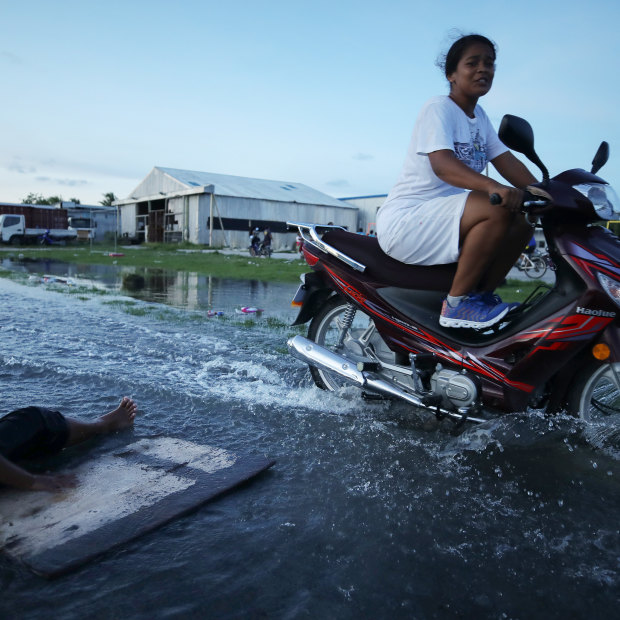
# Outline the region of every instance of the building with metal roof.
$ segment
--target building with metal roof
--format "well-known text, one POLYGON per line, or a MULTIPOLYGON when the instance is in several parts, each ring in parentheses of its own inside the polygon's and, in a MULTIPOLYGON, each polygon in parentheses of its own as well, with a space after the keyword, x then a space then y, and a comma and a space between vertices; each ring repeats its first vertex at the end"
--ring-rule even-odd
POLYGON ((119 208, 121 234, 139 241, 158 242, 178 242, 183 240, 198 244, 244 248, 249 245, 249 232, 256 227, 261 229, 270 228, 273 235, 273 249, 293 248, 296 234, 287 232, 286 221, 296 220, 306 222, 342 225, 353 231, 357 224, 357 207, 350 205, 301 183, 259 179, 162 167, 155 167, 126 199, 114 202, 119 208))
POLYGON ((339 200, 356 207, 359 209, 358 216, 358 227, 366 234, 370 234, 376 231, 376 215, 378 210, 387 198, 387 194, 372 195, 349 197, 340 198, 339 200))

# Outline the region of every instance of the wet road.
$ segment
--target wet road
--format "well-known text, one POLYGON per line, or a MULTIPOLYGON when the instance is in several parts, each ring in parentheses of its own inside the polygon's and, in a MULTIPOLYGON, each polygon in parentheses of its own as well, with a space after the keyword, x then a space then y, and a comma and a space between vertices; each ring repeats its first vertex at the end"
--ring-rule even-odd
MULTIPOLYGON (((617 517, 620 506, 620 430, 585 427, 573 419, 516 415, 453 434, 449 423, 438 427, 426 414, 401 404, 370 404, 354 390, 332 395, 312 387, 305 367, 285 355, 285 338, 292 332, 265 312, 259 319, 232 314, 214 320, 191 308, 177 307, 32 280, 23 283, 0 279, 0 375, 4 411, 29 403, 56 407, 68 415, 86 417, 110 409, 122 394, 132 395, 141 405, 136 429, 114 439, 128 443, 141 434, 165 433, 243 453, 265 454, 278 460, 276 466, 254 481, 195 512, 102 557, 79 572, 48 583, 5 558, 0 558, 0 618, 41 618, 53 611, 54 618, 587 618, 608 618, 617 615, 620 590, 620 534, 617 517)), ((59 465, 70 468, 71 454, 65 454, 59 465)), ((289 300, 292 290, 281 291, 282 305, 289 300)))

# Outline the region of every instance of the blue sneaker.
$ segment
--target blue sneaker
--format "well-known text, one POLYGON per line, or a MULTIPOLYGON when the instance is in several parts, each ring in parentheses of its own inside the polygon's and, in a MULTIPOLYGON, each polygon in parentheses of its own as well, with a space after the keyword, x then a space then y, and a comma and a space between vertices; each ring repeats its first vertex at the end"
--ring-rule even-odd
POLYGON ((484 302, 482 295, 471 295, 462 299, 456 307, 452 307, 444 300, 440 317, 439 322, 441 326, 455 328, 468 328, 481 329, 486 328, 500 321, 510 311, 510 305, 506 303, 490 304, 484 302))
MULTIPOLYGON (((493 306, 504 303, 499 295, 495 293, 491 292, 484 292, 479 294, 480 297, 484 303, 490 306, 493 306)), ((517 302, 505 302, 509 307, 509 312, 514 309, 520 306, 521 304, 517 302)))

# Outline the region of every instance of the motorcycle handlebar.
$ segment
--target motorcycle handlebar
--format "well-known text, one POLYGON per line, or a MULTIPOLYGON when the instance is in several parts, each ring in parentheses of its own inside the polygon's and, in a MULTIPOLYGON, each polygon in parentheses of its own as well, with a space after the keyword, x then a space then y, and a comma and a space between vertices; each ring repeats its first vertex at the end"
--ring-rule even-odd
MULTIPOLYGON (((529 192, 525 191, 525 199, 522 206, 525 213, 529 212, 532 208, 537 207, 545 206, 547 203, 547 201, 535 196, 529 192)), ((499 205, 502 203, 502 199, 500 195, 496 193, 492 193, 489 199, 492 205, 499 205)))

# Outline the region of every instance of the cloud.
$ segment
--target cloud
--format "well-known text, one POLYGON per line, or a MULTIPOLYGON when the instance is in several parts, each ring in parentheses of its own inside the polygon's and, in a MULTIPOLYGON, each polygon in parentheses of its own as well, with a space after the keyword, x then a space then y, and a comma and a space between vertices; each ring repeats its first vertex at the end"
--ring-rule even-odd
POLYGON ((36 172, 36 168, 32 165, 27 165, 22 164, 19 160, 14 160, 5 167, 8 171, 19 174, 32 174, 36 172))
POLYGON ((337 188, 350 187, 350 183, 347 180, 343 179, 335 179, 333 180, 325 182, 327 186, 337 188))
POLYGON ((360 152, 351 157, 355 160, 360 161, 364 161, 373 160, 374 156, 370 154, 360 152))
POLYGON ((22 58, 12 53, 5 50, 1 50, 0 53, 0 58, 6 62, 15 65, 22 65, 23 63, 22 58))
POLYGON ((89 181, 81 179, 63 179, 47 177, 43 176, 39 176, 34 180, 41 182, 53 183, 66 186, 73 187, 79 187, 91 184, 89 181))

